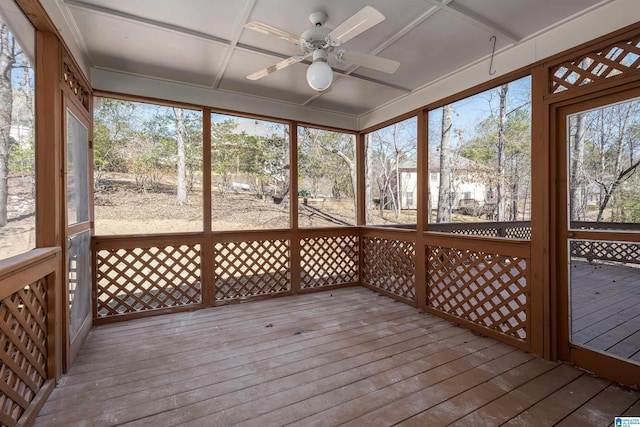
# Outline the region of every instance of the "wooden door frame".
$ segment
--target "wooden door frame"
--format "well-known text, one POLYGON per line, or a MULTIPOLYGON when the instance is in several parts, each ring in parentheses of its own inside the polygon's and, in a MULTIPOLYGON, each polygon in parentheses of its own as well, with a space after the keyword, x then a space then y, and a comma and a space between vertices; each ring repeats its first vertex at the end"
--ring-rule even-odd
MULTIPOLYGON (((552 234, 551 258, 552 283, 556 283, 552 292, 555 317, 553 323, 556 337, 555 342, 555 358, 572 363, 597 374, 629 386, 640 384, 640 366, 622 360, 599 352, 570 344, 569 329, 569 276, 567 267, 569 260, 567 245, 568 239, 587 239, 618 240, 629 233, 617 231, 581 231, 569 230, 567 223, 568 216, 567 207, 567 175, 568 171, 566 133, 566 117, 571 114, 608 105, 630 99, 640 97, 640 80, 623 85, 599 91, 593 91, 582 96, 550 105, 550 130, 551 144, 550 157, 551 182, 556 184, 551 189, 552 234)), ((635 234, 635 239, 623 239, 640 242, 640 234, 635 234)))

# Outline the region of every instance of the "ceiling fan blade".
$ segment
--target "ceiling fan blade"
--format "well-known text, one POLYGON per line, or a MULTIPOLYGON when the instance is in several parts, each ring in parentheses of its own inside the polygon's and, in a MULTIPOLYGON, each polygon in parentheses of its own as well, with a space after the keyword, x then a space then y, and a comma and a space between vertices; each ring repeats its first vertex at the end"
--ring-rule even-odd
POLYGON ((362 66, 390 74, 394 73, 398 68, 400 64, 398 61, 358 52, 342 52, 336 57, 340 60, 352 63, 356 65, 362 66))
POLYGON ((267 35, 273 36, 292 43, 299 44, 303 44, 304 40, 299 36, 261 22, 250 22, 246 24, 245 23, 244 27, 267 35))
POLYGON ((305 58, 305 55, 301 55, 288 58, 275 64, 255 72, 247 76, 247 79, 252 80, 257 80, 267 76, 268 75, 301 61, 305 58))
POLYGON ((365 7, 345 21, 329 33, 329 37, 334 41, 341 43, 344 43, 384 20, 386 18, 377 10, 370 6, 365 6, 365 7))

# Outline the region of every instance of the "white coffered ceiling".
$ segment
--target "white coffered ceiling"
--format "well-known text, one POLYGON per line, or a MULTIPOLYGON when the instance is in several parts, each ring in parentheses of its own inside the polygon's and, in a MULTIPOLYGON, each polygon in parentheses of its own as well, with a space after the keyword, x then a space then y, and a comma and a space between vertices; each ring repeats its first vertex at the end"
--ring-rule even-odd
POLYGON ((402 98, 450 74, 483 60, 487 75, 493 44, 491 37, 496 35, 496 51, 505 52, 557 26, 610 3, 615 0, 297 0, 41 0, 69 44, 77 47, 81 61, 92 72, 114 72, 133 77, 144 77, 220 93, 246 96, 250 99, 272 100, 287 106, 320 110, 357 117, 402 98), (298 35, 312 26, 308 18, 314 10, 328 13, 327 27, 333 28, 367 5, 375 7, 386 17, 384 21, 347 42, 344 47, 348 50, 373 54, 399 61, 400 68, 391 75, 331 59, 330 64, 334 71, 334 83, 330 90, 318 94, 306 84, 305 75, 308 62, 299 63, 256 81, 245 79, 248 74, 300 52, 299 46, 243 28, 248 21, 260 21, 298 35))

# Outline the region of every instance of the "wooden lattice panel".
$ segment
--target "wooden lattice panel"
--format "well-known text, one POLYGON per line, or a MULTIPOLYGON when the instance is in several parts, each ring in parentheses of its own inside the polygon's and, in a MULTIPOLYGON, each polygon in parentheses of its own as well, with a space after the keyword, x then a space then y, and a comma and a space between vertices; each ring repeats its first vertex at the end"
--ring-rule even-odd
POLYGON ((332 236, 329 237, 305 238, 301 240, 301 288, 312 288, 338 284, 358 282, 358 236, 332 236))
POLYGON ((455 234, 470 235, 486 237, 499 237, 499 229, 495 227, 487 227, 479 226, 478 228, 468 229, 455 229, 448 232, 455 234))
POLYGON ((428 273, 427 306, 492 330, 498 331, 522 341, 527 341, 527 260, 517 257, 439 247, 429 247, 428 258, 428 273))
POLYGON ((216 287, 215 300, 221 301, 260 295, 274 294, 290 290, 290 245, 288 240, 262 240, 260 241, 250 241, 219 243, 215 244, 215 265, 216 287))
POLYGON ((617 42, 603 49, 584 55, 551 68, 551 93, 556 93, 573 90, 585 85, 601 83, 607 79, 625 74, 636 73, 640 67, 640 34, 628 40, 617 42))
POLYGON ((521 227, 507 227, 505 231, 506 236, 505 237, 514 239, 531 240, 531 226, 523 226, 521 227))
POLYGON ((379 238, 366 237, 362 239, 363 261, 362 282, 370 286, 379 288, 398 296, 411 300, 415 298, 415 243, 396 240, 391 240, 379 238))
POLYGON ((1 347, 0 360, 0 421, 1 425, 14 426, 17 421, 43 385, 47 377, 47 283, 42 279, 31 284, 2 300, 0 306, 0 343, 1 347))
POLYGON ((640 264, 640 244, 624 242, 592 241, 573 240, 570 245, 572 257, 585 258, 590 261, 595 259, 599 260, 612 261, 624 263, 640 264))
POLYGON ((201 303, 200 254, 200 244, 189 245, 119 249, 105 249, 97 251, 97 317, 103 317, 157 309, 201 303))

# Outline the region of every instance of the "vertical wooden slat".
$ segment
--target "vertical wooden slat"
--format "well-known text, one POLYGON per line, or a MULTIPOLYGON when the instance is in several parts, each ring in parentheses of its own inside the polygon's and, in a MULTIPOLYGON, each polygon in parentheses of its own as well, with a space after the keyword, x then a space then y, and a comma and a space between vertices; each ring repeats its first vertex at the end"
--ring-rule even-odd
MULTIPOLYGON (((37 58, 36 63, 36 149, 37 198, 36 209, 36 238, 38 247, 62 247, 62 215, 61 176, 62 172, 60 155, 62 135, 62 99, 58 84, 61 59, 59 42, 53 33, 37 32, 36 49, 37 58)), ((53 322, 54 331, 49 331, 52 335, 54 353, 49 355, 51 361, 50 373, 57 381, 61 378, 63 367, 63 318, 65 300, 62 285, 63 257, 58 255, 56 273, 52 278, 56 281, 49 287, 55 292, 49 295, 49 315, 54 318, 53 322)))
POLYGON ((417 197, 417 214, 415 254, 415 290, 416 306, 421 309, 426 308, 426 263, 424 239, 423 232, 426 230, 429 212, 427 212, 428 200, 428 159, 428 111, 423 109, 418 113, 417 118, 417 185, 419 189, 417 197))
POLYGON ((366 203, 367 203, 365 191, 366 185, 366 178, 365 147, 365 133, 359 133, 356 137, 356 155, 357 169, 356 186, 357 184, 356 197, 357 208, 356 217, 356 225, 361 226, 366 224, 366 203))
POLYGON ((548 84, 548 76, 547 67, 539 66, 532 70, 531 81, 532 116, 531 121, 531 181, 533 190, 531 194, 531 267, 530 302, 531 306, 529 330, 532 352, 547 358, 551 357, 551 322, 550 301, 551 297, 549 273, 550 203, 551 188, 549 156, 548 106, 542 101, 547 92, 548 84))
POLYGON ((214 303, 215 288, 214 261, 214 243, 212 227, 212 185, 211 181, 212 177, 211 168, 211 116, 212 112, 210 108, 203 108, 203 127, 202 131, 203 139, 203 161, 202 166, 203 180, 203 229, 204 237, 201 249, 201 272, 200 270, 201 280, 202 304, 210 306, 214 303))
POLYGON ((290 258, 290 270, 291 290, 293 294, 299 293, 301 286, 301 258, 300 254, 301 248, 299 225, 298 217, 299 213, 298 208, 298 122, 290 122, 289 157, 290 166, 289 170, 290 176, 290 221, 291 225, 290 258))
MULTIPOLYGON (((368 201, 366 199, 367 171, 365 153, 365 134, 361 131, 356 137, 356 152, 357 172, 356 183, 357 187, 356 196, 356 223, 358 226, 362 226, 366 225, 366 205, 368 201)), ((361 286, 362 284, 363 270, 363 240, 362 233, 358 233, 358 281, 361 286)))

